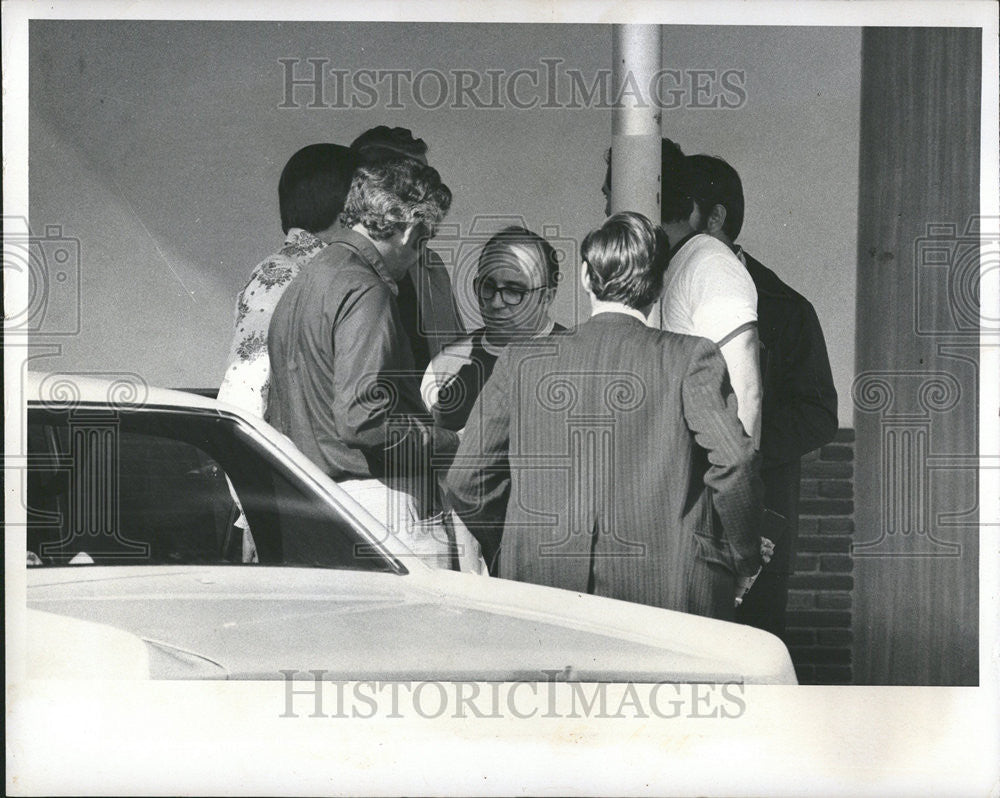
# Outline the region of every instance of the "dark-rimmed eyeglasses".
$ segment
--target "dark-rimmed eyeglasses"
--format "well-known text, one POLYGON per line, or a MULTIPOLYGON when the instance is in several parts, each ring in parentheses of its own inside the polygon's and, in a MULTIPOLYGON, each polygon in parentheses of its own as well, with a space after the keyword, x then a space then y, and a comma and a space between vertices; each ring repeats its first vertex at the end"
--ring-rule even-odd
POLYGON ((546 286, 532 288, 498 287, 490 281, 483 281, 477 285, 476 289, 479 298, 486 302, 490 301, 499 293, 502 301, 505 305, 512 306, 520 305, 526 295, 538 291, 543 290, 546 286))

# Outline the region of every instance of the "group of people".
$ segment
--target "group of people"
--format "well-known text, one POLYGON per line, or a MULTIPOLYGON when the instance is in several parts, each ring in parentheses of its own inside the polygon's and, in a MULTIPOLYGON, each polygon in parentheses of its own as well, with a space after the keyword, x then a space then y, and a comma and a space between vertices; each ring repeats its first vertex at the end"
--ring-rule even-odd
MULTIPOLYGON (((267 419, 429 565, 472 571, 748 623, 783 635, 789 575, 794 564, 800 456, 831 440, 837 428, 836 397, 822 333, 812 305, 735 244, 743 223, 744 197, 738 172, 720 158, 686 154, 667 138, 662 143, 662 214, 658 223, 632 211, 611 215, 580 243, 580 280, 591 301, 591 318, 569 330, 549 315, 560 278, 560 258, 550 242, 524 227, 504 227, 482 247, 472 285, 484 325, 466 333, 448 271, 428 243, 450 208, 451 192, 427 161, 427 145, 404 128, 376 127, 349 145, 313 144, 292 155, 279 180, 279 203, 285 246, 256 267, 237 301, 236 332, 219 398, 267 419)), ((611 151, 603 191, 610 201, 611 151)))

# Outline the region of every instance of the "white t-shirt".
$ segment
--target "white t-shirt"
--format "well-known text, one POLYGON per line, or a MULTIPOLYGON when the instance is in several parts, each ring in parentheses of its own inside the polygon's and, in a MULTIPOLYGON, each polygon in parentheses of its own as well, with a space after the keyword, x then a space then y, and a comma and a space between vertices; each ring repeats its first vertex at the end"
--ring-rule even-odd
POLYGON ((654 305, 648 321, 650 326, 674 332, 707 338, 720 345, 757 322, 757 292, 748 271, 727 245, 707 234, 697 234, 684 243, 671 259, 664 278, 664 287, 659 301, 654 305))

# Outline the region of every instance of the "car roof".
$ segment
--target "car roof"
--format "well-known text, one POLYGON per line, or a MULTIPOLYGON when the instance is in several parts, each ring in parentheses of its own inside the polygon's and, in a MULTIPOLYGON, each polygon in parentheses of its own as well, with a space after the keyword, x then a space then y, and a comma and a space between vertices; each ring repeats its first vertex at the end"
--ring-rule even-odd
POLYGON ((120 407, 128 407, 148 405, 201 409, 217 409, 222 408, 236 410, 214 400, 192 393, 152 386, 139 374, 124 372, 113 373, 51 372, 28 371, 24 387, 24 401, 38 402, 55 407, 66 407, 81 403, 108 403, 120 407))

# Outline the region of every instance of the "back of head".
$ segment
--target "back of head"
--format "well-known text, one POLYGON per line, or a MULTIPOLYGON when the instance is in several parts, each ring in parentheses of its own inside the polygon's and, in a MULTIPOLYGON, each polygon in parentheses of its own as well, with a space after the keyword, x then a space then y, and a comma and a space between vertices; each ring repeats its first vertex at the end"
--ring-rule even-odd
POLYGON ((716 205, 722 205, 726 210, 726 217, 722 227, 723 231, 731 241, 735 241, 741 230, 744 217, 744 197, 742 183, 737 171, 722 158, 703 154, 688 156, 689 172, 693 183, 692 190, 696 200, 703 209, 703 214, 707 214, 705 207, 709 210, 716 205))
POLYGON ((634 212, 624 212, 610 216, 600 228, 589 233, 581 244, 581 256, 587 265, 587 273, 594 296, 597 300, 622 303, 632 308, 643 309, 653 303, 659 295, 668 258, 666 235, 660 227, 641 214, 634 212))
POLYGON ((399 127, 391 128, 381 124, 364 132, 355 139, 350 146, 354 150, 359 153, 364 161, 369 162, 399 157, 412 158, 426 165, 428 145, 421 139, 415 139, 410 129, 399 127))
POLYGON ((486 242, 480 254, 478 267, 481 272, 485 266, 498 251, 510 251, 517 259, 520 252, 527 253, 541 268, 545 286, 555 288, 559 280, 559 257, 553 246, 541 236, 523 227, 510 226, 501 230, 486 242))
POLYGON ((678 144, 664 137, 661 141, 661 222, 665 224, 688 220, 694 208, 693 201, 689 191, 689 168, 688 161, 678 144))
POLYGON ((341 215, 341 221, 347 226, 362 225, 372 240, 384 240, 412 225, 421 225, 429 235, 448 212, 452 197, 450 189, 442 182, 438 173, 434 168, 407 157, 397 157, 363 164, 357 169, 341 215))
POLYGON ((321 143, 306 146, 295 153, 286 164, 281 175, 278 188, 280 217, 283 231, 287 233, 291 228, 300 228, 314 234, 328 229, 342 212, 355 169, 359 162, 358 154, 348 148, 334 144, 321 143))

